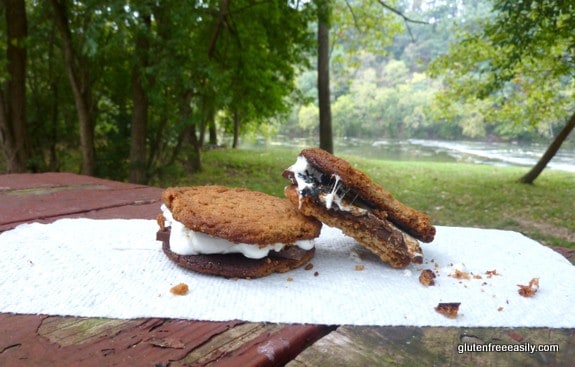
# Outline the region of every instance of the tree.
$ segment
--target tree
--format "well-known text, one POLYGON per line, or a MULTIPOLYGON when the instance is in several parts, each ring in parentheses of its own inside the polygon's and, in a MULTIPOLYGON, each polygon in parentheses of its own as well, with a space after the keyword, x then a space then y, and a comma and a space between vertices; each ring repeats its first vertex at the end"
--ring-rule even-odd
POLYGON ((394 7, 394 1, 388 2, 380 0, 374 0, 358 2, 347 0, 316 0, 314 4, 317 12, 317 43, 318 57, 317 62, 318 84, 319 127, 320 148, 333 153, 333 140, 330 83, 330 62, 335 54, 338 62, 356 66, 357 62, 353 60, 359 52, 368 52, 378 54, 385 54, 386 47, 391 43, 393 35, 400 31, 400 27, 397 21, 399 16, 406 24, 413 22, 418 23, 424 23, 410 18, 394 7), (338 52, 334 52, 335 48, 343 41, 346 48, 338 52), (330 39, 330 34, 338 35, 330 39))
POLYGON ((249 3, 236 2, 230 4, 225 18, 226 30, 220 33, 212 59, 222 78, 218 97, 227 117, 228 127, 234 134, 233 147, 237 146, 241 128, 246 128, 246 123, 258 126, 275 117, 289 112, 288 96, 296 93, 295 77, 297 69, 307 65, 312 43, 311 33, 308 29, 309 16, 307 11, 298 9, 285 2, 249 3))
POLYGON ((317 43, 318 57, 317 61, 318 79, 318 89, 319 121, 319 147, 333 154, 333 146, 332 123, 330 94, 329 47, 330 49, 329 34, 332 7, 329 0, 317 0, 317 43))
POLYGON ((79 124, 81 149, 82 153, 82 173, 89 175, 95 175, 94 121, 92 90, 91 81, 89 71, 89 65, 87 56, 79 50, 75 44, 70 27, 69 11, 70 9, 65 0, 51 0, 54 17, 54 21, 60 33, 65 64, 76 106, 79 124))
POLYGON ((448 54, 438 59, 433 65, 434 75, 445 75, 449 91, 443 94, 444 101, 450 98, 452 102, 479 100, 490 100, 489 109, 483 111, 486 116, 508 117, 517 125, 526 122, 535 127, 550 120, 556 123, 562 119, 558 115, 565 110, 573 115, 564 122, 560 132, 536 165, 519 180, 524 183, 533 183, 575 126, 575 102, 571 93, 565 94, 559 93, 557 86, 571 79, 575 68, 575 36, 572 31, 575 26, 575 4, 566 1, 560 2, 549 0, 538 1, 530 0, 518 2, 511 0, 493 0, 493 14, 483 22, 479 30, 464 32, 457 44, 453 45, 448 54))
POLYGON ((135 34, 135 43, 134 54, 137 56, 133 63, 132 70, 132 116, 130 146, 130 166, 129 181, 135 183, 147 183, 147 146, 146 142, 148 125, 148 119, 149 99, 145 88, 146 82, 146 78, 145 74, 149 64, 149 56, 148 54, 150 45, 149 38, 152 32, 151 27, 151 17, 150 13, 144 11, 137 16, 141 21, 137 23, 135 34))
POLYGON ((26 126, 26 80, 27 48, 26 44, 27 32, 27 18, 24 0, 4 0, 1 5, 6 21, 6 66, 6 75, 0 74, 0 140, 8 172, 22 172, 27 169, 29 154, 29 139, 26 126))

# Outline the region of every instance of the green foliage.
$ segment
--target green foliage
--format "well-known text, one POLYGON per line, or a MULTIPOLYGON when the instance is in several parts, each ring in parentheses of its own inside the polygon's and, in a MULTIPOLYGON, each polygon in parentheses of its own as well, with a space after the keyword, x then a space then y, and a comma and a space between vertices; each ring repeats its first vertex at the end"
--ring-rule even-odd
MULTIPOLYGON (((335 136, 374 138, 496 139, 523 141, 548 141, 564 122, 565 112, 573 109, 573 78, 569 75, 555 77, 565 62, 571 60, 568 48, 571 43, 564 40, 541 48, 538 57, 529 56, 507 73, 500 68, 508 64, 520 47, 510 44, 496 45, 481 34, 494 16, 488 3, 477 1, 463 3, 437 2, 434 8, 425 8, 421 2, 402 1, 395 5, 411 19, 426 20, 429 24, 408 24, 410 32, 396 34, 391 45, 380 50, 388 51, 371 53, 367 38, 376 38, 370 28, 353 27, 353 17, 347 19, 345 13, 352 14, 344 5, 335 13, 333 27, 338 30, 337 21, 348 25, 345 32, 334 32, 336 36, 332 53, 332 111, 335 136), (449 44, 453 45, 449 53, 445 54, 449 44), (493 87, 502 82, 500 90, 493 87)), ((300 84, 307 96, 314 96, 318 93, 312 85, 314 73, 304 73, 300 78, 300 84)), ((281 131, 293 133, 292 125, 310 126, 307 106, 299 116, 307 118, 306 122, 291 120, 281 131)), ((512 26, 505 25, 497 38, 517 33, 512 26)), ((563 12, 557 23, 562 26, 571 19, 563 12)))
POLYGON ((315 135, 318 129, 319 109, 313 104, 309 104, 304 106, 299 109, 298 119, 300 128, 305 131, 310 135, 315 135))
MULTIPOLYGON (((132 85, 134 69, 140 68, 148 102, 147 157, 146 166, 149 175, 160 175, 176 162, 185 162, 194 154, 192 133, 199 141, 212 117, 217 115, 218 133, 232 132, 234 112, 241 117, 240 132, 252 137, 261 134, 270 137, 275 134, 317 136, 316 74, 310 53, 313 48, 313 26, 316 2, 289 2, 241 0, 231 2, 176 0, 158 2, 114 0, 103 3, 92 0, 77 2, 67 0, 74 47, 81 52, 76 67, 86 69, 94 124, 97 172, 102 176, 124 180, 128 173, 132 107, 132 85), (230 4, 228 9, 219 8, 225 3, 230 4)), ((438 2, 432 9, 424 2, 407 0, 385 1, 413 19, 429 21, 429 25, 406 22, 376 1, 332 0, 331 36, 332 104, 334 132, 337 137, 479 139, 493 137, 528 140, 552 135, 561 123, 564 113, 573 109, 573 82, 574 18, 571 3, 498 0, 493 16, 482 1, 460 3, 438 2), (443 53, 447 44, 455 39, 457 25, 466 26, 447 56, 437 58, 428 72, 427 63, 443 53)), ((48 2, 28 2, 28 45, 27 115, 34 170, 80 170, 77 116, 61 50, 61 40, 54 26, 52 10, 48 2)), ((5 60, 0 57, 0 80, 5 84, 5 60)), ((0 51, 5 52, 7 39, 0 37, 0 51)), ((6 27, 1 17, 0 32, 6 27)))
POLYGON ((225 81, 221 92, 229 95, 226 108, 239 111, 245 121, 255 120, 259 122, 280 112, 287 112, 286 96, 295 91, 294 79, 295 73, 294 66, 307 64, 307 51, 313 44, 309 33, 305 32, 308 19, 285 2, 269 2, 250 7, 246 10, 246 5, 239 2, 232 2, 230 10, 233 28, 223 36, 218 45, 217 63, 223 72, 228 73, 230 77, 225 81))
MULTIPOLYGON (((441 81, 433 81, 426 73, 427 63, 444 52, 453 35, 450 25, 455 17, 465 18, 467 13, 459 14, 461 7, 438 7, 424 10, 421 2, 401 1, 394 5, 411 19, 429 21, 429 24, 405 23, 410 32, 399 32, 401 17, 386 11, 376 2, 363 2, 358 11, 353 6, 359 6, 359 2, 335 3, 336 10, 334 16, 332 32, 334 36, 332 54, 332 113, 334 134, 339 137, 400 138, 479 138, 490 133, 480 115, 473 114, 474 119, 465 119, 465 130, 461 122, 453 123, 444 106, 433 99, 434 94, 441 90, 441 81), (363 19, 353 15, 370 13, 369 20, 364 24, 363 19), (377 32, 389 30, 385 36, 377 32), (377 25, 371 20, 380 19, 377 25)), ((307 120, 290 119, 280 130, 287 134, 294 134, 293 125, 310 126, 310 106, 301 107, 300 113, 294 115, 307 120)), ((314 84, 315 73, 307 72, 300 75, 300 87, 306 96, 316 97, 317 93, 314 84)), ((466 6, 467 11, 472 14, 478 6, 466 6)))
MULTIPOLYGON (((383 56, 387 54, 387 48, 392 44, 393 36, 401 32, 402 26, 398 17, 394 14, 385 10, 379 2, 374 0, 362 1, 337 0, 333 2, 333 13, 330 32, 331 41, 331 72, 335 78, 332 88, 336 97, 340 94, 336 91, 345 89, 345 84, 349 82, 355 70, 361 65, 362 55, 366 54, 383 56)), ((395 1, 385 1, 390 5, 394 5, 395 1)))
POLYGON ((334 130, 337 137, 356 137, 369 138, 377 137, 400 138, 408 138, 426 136, 434 134, 433 122, 428 116, 427 110, 431 107, 430 103, 433 93, 437 86, 422 73, 410 73, 404 62, 396 60, 390 62, 381 70, 369 67, 359 69, 350 85, 348 93, 339 96, 332 105, 334 130))
MULTIPOLYGON (((149 175, 161 174, 166 166, 178 161, 191 150, 190 126, 194 124, 199 138, 209 119, 219 111, 240 111, 245 132, 252 132, 263 123, 289 113, 289 95, 298 95, 294 83, 296 70, 307 67, 313 40, 308 24, 312 17, 308 6, 296 9, 288 2, 241 0, 231 2, 166 0, 161 2, 114 0, 103 3, 91 0, 81 2, 65 1, 75 50, 79 52, 76 67, 85 71, 89 77, 83 90, 92 102, 90 109, 94 123, 97 175, 123 180, 127 178, 133 103, 132 92, 134 72, 138 70, 148 103, 148 119, 146 141, 148 154, 146 166, 149 175), (226 3, 230 4, 228 9, 219 8, 226 3)), ((27 113, 36 170, 78 170, 78 127, 74 101, 64 65, 60 37, 54 25, 50 2, 27 2, 29 28, 27 113)), ((0 81, 4 79, 4 63, 0 60, 0 81)), ((277 129, 272 125, 266 128, 271 136, 277 129)), ((0 51, 4 51, 6 39, 0 39, 0 51)), ((0 20, 0 30, 6 28, 3 16, 0 20)))
POLYGON ((494 132, 503 137, 528 137, 536 134, 547 135, 557 127, 564 124, 566 112, 575 108, 573 96, 574 88, 572 74, 575 67, 574 56, 575 37, 572 32, 574 6, 571 2, 495 0, 493 13, 477 23, 479 27, 471 27, 458 35, 458 42, 452 44, 449 53, 436 59, 431 65, 430 72, 435 77, 441 76, 444 86, 437 100, 436 116, 455 122, 464 127, 473 124, 472 118, 466 111, 475 111, 482 116, 486 131, 494 132))

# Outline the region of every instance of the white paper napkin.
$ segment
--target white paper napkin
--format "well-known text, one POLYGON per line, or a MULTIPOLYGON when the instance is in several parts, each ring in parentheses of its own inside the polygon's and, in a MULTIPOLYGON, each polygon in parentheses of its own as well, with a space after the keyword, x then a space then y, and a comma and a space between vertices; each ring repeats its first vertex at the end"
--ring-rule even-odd
POLYGON ((62 219, 50 224, 26 224, 0 234, 0 312, 121 318, 162 317, 220 321, 236 319, 256 322, 313 323, 317 324, 506 327, 575 327, 575 267, 559 254, 516 232, 439 226, 434 243, 423 244, 424 264, 411 266, 403 270, 392 269, 338 230, 325 226, 316 242, 317 250, 311 271, 300 268, 290 272, 252 280, 231 280, 198 274, 179 268, 168 260, 161 251, 161 243, 155 240, 157 225, 153 220, 123 220, 62 219), (439 302, 461 302, 457 319, 450 319, 434 311, 439 302), (540 288, 532 298, 519 296, 517 284, 527 285, 532 278, 539 278, 540 288), (425 287, 417 280, 423 268, 432 269, 437 275, 435 286, 425 287), (181 282, 186 283, 191 291, 185 296, 172 295, 169 288, 181 282), (456 269, 470 275, 470 279, 458 279, 452 276, 456 269), (495 270, 497 275, 489 276, 486 272, 495 270))

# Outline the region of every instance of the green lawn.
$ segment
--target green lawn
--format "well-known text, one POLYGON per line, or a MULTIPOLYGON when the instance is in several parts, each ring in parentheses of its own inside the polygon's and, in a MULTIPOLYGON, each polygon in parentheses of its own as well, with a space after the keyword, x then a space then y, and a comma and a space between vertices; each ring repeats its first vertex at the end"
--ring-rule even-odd
MULTIPOLYGON (((506 229, 518 231, 545 244, 575 248, 575 174, 551 170, 546 171, 531 185, 522 184, 517 181, 527 169, 458 163, 444 163, 381 161, 364 159, 356 156, 342 156, 385 187, 403 202, 428 214, 436 225, 461 226, 506 229)), ((161 186, 221 184, 228 186, 244 187, 283 197, 283 189, 288 181, 281 176, 282 171, 293 163, 299 151, 275 148, 266 150, 221 149, 204 152, 202 159, 204 170, 190 175, 175 173, 155 184, 161 186)))

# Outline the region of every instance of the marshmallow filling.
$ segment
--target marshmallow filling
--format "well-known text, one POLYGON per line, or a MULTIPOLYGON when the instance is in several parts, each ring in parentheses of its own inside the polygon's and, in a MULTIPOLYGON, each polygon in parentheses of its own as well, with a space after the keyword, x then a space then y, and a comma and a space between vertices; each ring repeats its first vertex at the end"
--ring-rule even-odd
POLYGON ((293 173, 292 181, 297 184, 300 200, 304 197, 312 197, 324 205, 328 209, 344 211, 349 212, 355 215, 366 215, 370 211, 368 205, 354 192, 343 184, 340 177, 336 174, 328 175, 321 172, 309 164, 306 158, 302 156, 298 156, 295 164, 288 168, 287 171, 293 173))
MULTIPOLYGON (((256 244, 234 243, 224 239, 188 229, 184 224, 174 219, 171 212, 168 207, 162 204, 161 208, 165 221, 166 227, 171 227, 169 242, 171 251, 180 255, 203 255, 241 253, 246 257, 253 259, 260 259, 266 257, 272 251, 280 252, 288 244, 280 243, 269 244, 264 246, 256 244)), ((311 250, 314 246, 314 240, 299 240, 294 243, 294 245, 304 250, 311 250)))

